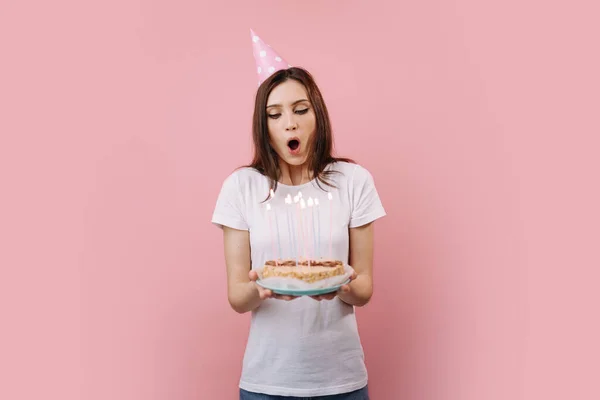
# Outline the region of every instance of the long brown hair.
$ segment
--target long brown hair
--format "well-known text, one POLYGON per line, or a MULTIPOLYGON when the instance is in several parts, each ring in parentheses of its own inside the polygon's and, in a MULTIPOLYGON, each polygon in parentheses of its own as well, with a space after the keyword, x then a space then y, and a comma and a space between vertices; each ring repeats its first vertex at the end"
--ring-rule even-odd
POLYGON ((255 98, 252 130, 254 149, 254 154, 251 164, 246 166, 255 169, 262 174, 268 177, 270 182, 270 189, 276 190, 281 171, 277 154, 270 144, 267 122, 267 114, 266 109, 268 96, 275 87, 289 79, 295 80, 302 84, 306 90, 309 100, 313 107, 316 119, 316 131, 313 139, 309 145, 307 160, 309 170, 316 179, 317 184, 322 190, 321 183, 331 187, 336 186, 328 180, 329 176, 337 171, 325 169, 329 164, 340 161, 355 163, 352 159, 333 156, 333 141, 331 124, 327 108, 320 91, 311 74, 303 68, 297 67, 292 68, 277 71, 273 74, 259 86, 255 98))

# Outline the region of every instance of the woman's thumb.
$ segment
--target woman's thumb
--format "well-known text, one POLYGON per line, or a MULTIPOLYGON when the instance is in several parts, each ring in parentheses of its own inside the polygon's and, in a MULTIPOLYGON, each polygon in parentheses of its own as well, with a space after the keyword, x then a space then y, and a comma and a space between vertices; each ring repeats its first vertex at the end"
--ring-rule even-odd
POLYGON ((254 280, 253 281, 257 280, 258 276, 256 272, 257 271, 251 270, 249 272, 249 276, 250 280, 254 280))

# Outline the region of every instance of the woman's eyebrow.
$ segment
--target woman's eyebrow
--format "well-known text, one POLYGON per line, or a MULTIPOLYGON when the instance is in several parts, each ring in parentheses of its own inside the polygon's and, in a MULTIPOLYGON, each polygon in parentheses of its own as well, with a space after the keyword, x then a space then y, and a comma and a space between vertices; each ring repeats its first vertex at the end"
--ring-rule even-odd
MULTIPOLYGON (((297 100, 291 104, 293 106, 301 102, 305 102, 304 101, 308 102, 308 100, 306 99, 301 99, 297 100)), ((281 104, 271 104, 266 107, 267 109, 273 107, 281 107, 281 104)))

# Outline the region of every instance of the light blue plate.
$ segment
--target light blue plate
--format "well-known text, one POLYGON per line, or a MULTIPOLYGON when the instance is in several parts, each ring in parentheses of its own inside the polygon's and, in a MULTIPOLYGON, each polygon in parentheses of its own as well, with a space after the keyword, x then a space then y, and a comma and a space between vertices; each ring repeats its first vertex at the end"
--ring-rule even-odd
POLYGON ((266 283, 259 279, 255 282, 262 287, 270 290, 274 293, 285 295, 299 296, 303 296, 305 295, 309 296, 326 294, 337 291, 341 286, 350 282, 350 279, 348 279, 341 284, 325 288, 315 289, 280 289, 271 287, 266 283))

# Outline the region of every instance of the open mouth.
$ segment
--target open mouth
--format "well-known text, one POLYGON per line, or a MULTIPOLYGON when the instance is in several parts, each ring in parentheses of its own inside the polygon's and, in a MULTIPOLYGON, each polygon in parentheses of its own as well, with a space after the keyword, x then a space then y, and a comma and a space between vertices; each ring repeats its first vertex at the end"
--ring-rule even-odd
POLYGON ((287 145, 289 149, 293 152, 295 152, 299 149, 300 145, 300 143, 299 139, 295 138, 292 138, 288 140, 287 145))

